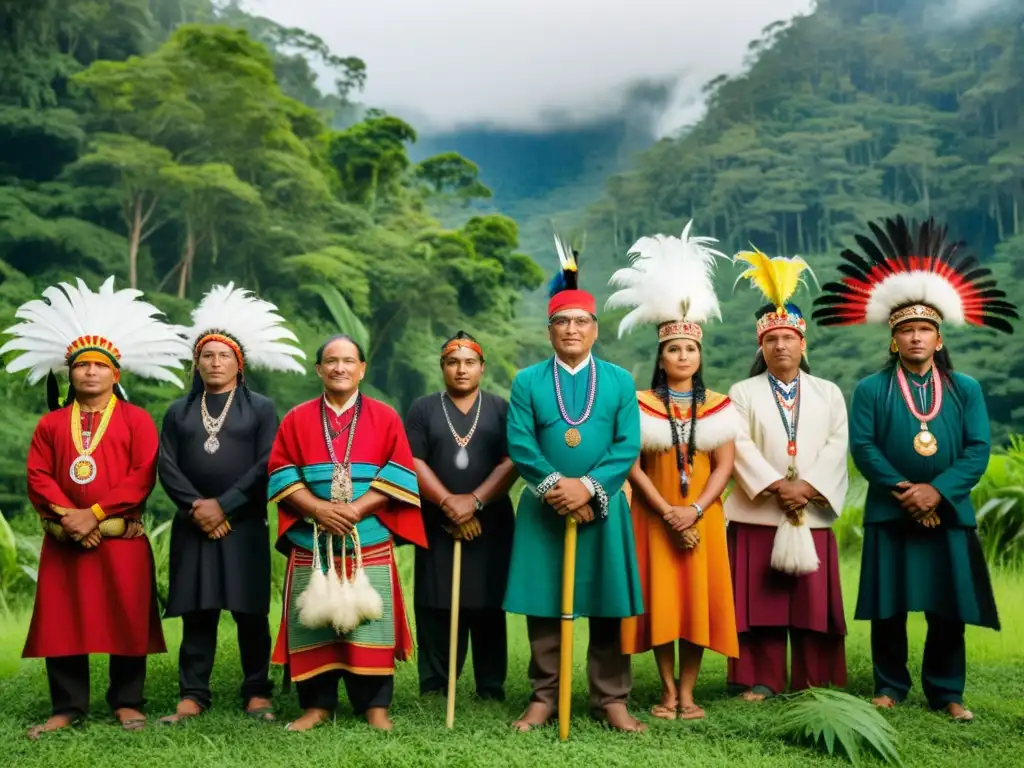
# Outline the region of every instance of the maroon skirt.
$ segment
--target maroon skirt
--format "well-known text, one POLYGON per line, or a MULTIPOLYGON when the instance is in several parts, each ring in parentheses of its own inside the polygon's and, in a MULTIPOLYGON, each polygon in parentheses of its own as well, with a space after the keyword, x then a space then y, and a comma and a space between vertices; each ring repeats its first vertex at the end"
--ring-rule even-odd
POLYGON ((839 558, 835 536, 831 529, 812 529, 812 535, 821 565, 816 572, 802 576, 792 576, 772 569, 770 563, 777 527, 728 522, 727 535, 735 603, 737 631, 742 634, 754 627, 789 627, 836 635, 846 635, 846 629, 839 571, 839 558))

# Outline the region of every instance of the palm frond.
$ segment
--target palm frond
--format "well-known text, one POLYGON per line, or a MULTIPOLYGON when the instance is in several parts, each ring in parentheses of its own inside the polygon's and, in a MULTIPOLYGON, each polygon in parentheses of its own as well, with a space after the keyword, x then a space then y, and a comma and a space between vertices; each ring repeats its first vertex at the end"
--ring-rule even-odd
POLYGON ((342 294, 334 286, 310 284, 302 286, 303 290, 311 291, 320 296, 336 324, 340 332, 352 337, 369 355, 370 347, 370 338, 368 330, 349 305, 342 294))
POLYGON ((865 751, 873 752, 888 764, 903 765, 896 747, 897 733, 877 709, 868 702, 840 691, 820 688, 812 688, 790 697, 784 708, 778 728, 783 736, 822 747, 832 756, 839 746, 853 765, 859 765, 865 751))

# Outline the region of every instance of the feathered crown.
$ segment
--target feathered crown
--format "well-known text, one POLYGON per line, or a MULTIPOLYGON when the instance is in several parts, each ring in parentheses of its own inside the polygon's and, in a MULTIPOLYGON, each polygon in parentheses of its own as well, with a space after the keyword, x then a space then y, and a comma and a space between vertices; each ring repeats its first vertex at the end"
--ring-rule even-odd
POLYGON ((768 331, 783 328, 794 330, 804 337, 806 331, 806 322, 799 307, 788 301, 803 281, 802 275, 805 270, 813 277, 813 273, 805 260, 800 256, 771 258, 752 245, 753 251, 744 251, 737 253, 734 260, 746 263, 750 266, 737 277, 736 283, 743 278, 749 279, 754 287, 760 290, 768 303, 757 311, 757 332, 759 341, 768 331))
POLYGON ((728 258, 722 253, 709 247, 718 240, 708 237, 690 237, 691 220, 680 237, 660 235, 640 238, 629 251, 630 266, 616 271, 608 283, 620 289, 607 300, 606 308, 633 307, 619 324, 619 338, 642 324, 657 324, 659 343, 672 339, 688 338, 701 343, 703 332, 701 326, 712 318, 721 318, 718 300, 714 290, 713 279, 715 257, 728 258))
MULTIPOLYGON (((76 287, 63 282, 42 291, 43 299, 32 300, 22 305, 14 315, 23 322, 6 329, 3 333, 15 336, 0 348, 0 355, 12 351, 23 352, 6 365, 9 374, 28 370, 28 381, 33 384, 56 371, 67 371, 75 361, 93 359, 110 364, 118 372, 127 371, 140 376, 183 385, 171 369, 183 369, 182 361, 190 357, 189 345, 181 337, 183 328, 165 323, 156 317, 163 313, 150 303, 138 300, 144 293, 134 289, 113 290, 114 276, 110 276, 95 293, 78 277, 76 287)), ((56 390, 56 381, 52 380, 51 389, 56 390)))
POLYGON ((596 316, 596 301, 592 295, 579 288, 579 252, 574 249, 561 237, 555 232, 554 241, 560 267, 549 284, 549 318, 559 311, 570 309, 582 309, 596 316))
POLYGON ((235 353, 241 369, 246 366, 281 371, 304 373, 305 369, 295 358, 305 359, 304 351, 288 342, 298 342, 296 335, 283 326, 284 321, 276 311, 276 306, 253 295, 246 289, 236 288, 232 282, 225 286, 213 286, 192 313, 192 328, 186 333, 193 342, 192 353, 193 361, 197 361, 202 348, 207 342, 216 340, 227 344, 235 353))
POLYGON ((838 268, 845 277, 822 287, 825 294, 817 299, 813 316, 822 326, 888 322, 890 329, 907 320, 927 320, 934 323, 985 325, 1010 334, 1013 328, 1007 320, 1019 317, 1013 304, 1007 301, 1005 292, 998 289, 989 269, 981 267, 975 257, 962 251, 963 243, 946 241, 947 227, 938 227, 931 217, 917 226, 907 224, 902 216, 884 220, 884 229, 874 223, 868 223, 875 240, 860 234, 855 238, 862 251, 844 250, 841 255, 845 262, 838 268))

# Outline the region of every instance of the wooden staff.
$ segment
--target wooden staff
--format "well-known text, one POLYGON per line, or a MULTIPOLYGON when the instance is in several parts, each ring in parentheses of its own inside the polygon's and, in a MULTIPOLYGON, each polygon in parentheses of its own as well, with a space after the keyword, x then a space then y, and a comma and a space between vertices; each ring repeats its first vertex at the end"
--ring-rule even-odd
POLYGON ((577 522, 572 516, 567 516, 564 542, 562 582, 560 667, 558 712, 560 740, 567 741, 569 736, 571 711, 573 650, 573 637, 574 625, 573 621, 575 568, 577 535, 577 522))
POLYGON ((446 723, 446 727, 450 729, 454 726, 457 671, 458 632, 461 575, 462 540, 457 538, 454 542, 454 550, 452 572, 450 632, 446 723))

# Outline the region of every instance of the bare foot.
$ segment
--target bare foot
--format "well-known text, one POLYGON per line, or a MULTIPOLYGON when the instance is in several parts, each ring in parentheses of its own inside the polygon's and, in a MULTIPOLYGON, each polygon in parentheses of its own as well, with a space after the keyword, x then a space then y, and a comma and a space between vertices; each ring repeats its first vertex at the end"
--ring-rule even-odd
POLYGON ((551 708, 540 702, 531 702, 522 716, 513 723, 512 727, 524 733, 534 728, 546 725, 551 719, 553 715, 551 708))
POLYGON ((974 719, 973 713, 962 706, 962 704, 956 703, 951 703, 946 706, 946 710, 955 722, 972 722, 974 719))
POLYGON ((310 730, 326 722, 330 716, 330 711, 325 709, 313 708, 306 710, 302 716, 296 720, 286 725, 285 729, 289 731, 301 732, 310 730))
POLYGON ((178 704, 175 713, 164 717, 159 720, 160 725, 172 725, 180 723, 186 719, 199 716, 203 711, 202 707, 196 702, 190 699, 181 699, 178 704))
POLYGON ((876 707, 883 709, 893 709, 896 705, 896 701, 887 695, 881 695, 872 699, 871 703, 876 707))
POLYGON ((750 702, 761 702, 765 700, 766 696, 751 689, 742 693, 740 697, 745 701, 750 702))
POLYGON ((274 721, 273 705, 270 699, 263 697, 253 697, 246 703, 246 714, 252 718, 264 721, 274 721))
POLYGON ((26 734, 27 738, 31 740, 39 740, 42 734, 67 728, 71 726, 75 720, 74 716, 61 714, 52 716, 44 723, 33 726, 29 728, 26 734))
POLYGON ((380 730, 389 731, 393 729, 393 724, 388 715, 388 709, 381 707, 370 708, 366 712, 366 719, 369 725, 374 728, 380 730))
POLYGON ((608 704, 604 709, 604 721, 613 729, 625 732, 643 733, 647 730, 647 726, 629 714, 625 704, 621 703, 608 704))
POLYGON ((123 730, 130 731, 136 731, 144 728, 146 721, 145 715, 141 712, 132 708, 119 708, 113 713, 120 723, 123 730))

